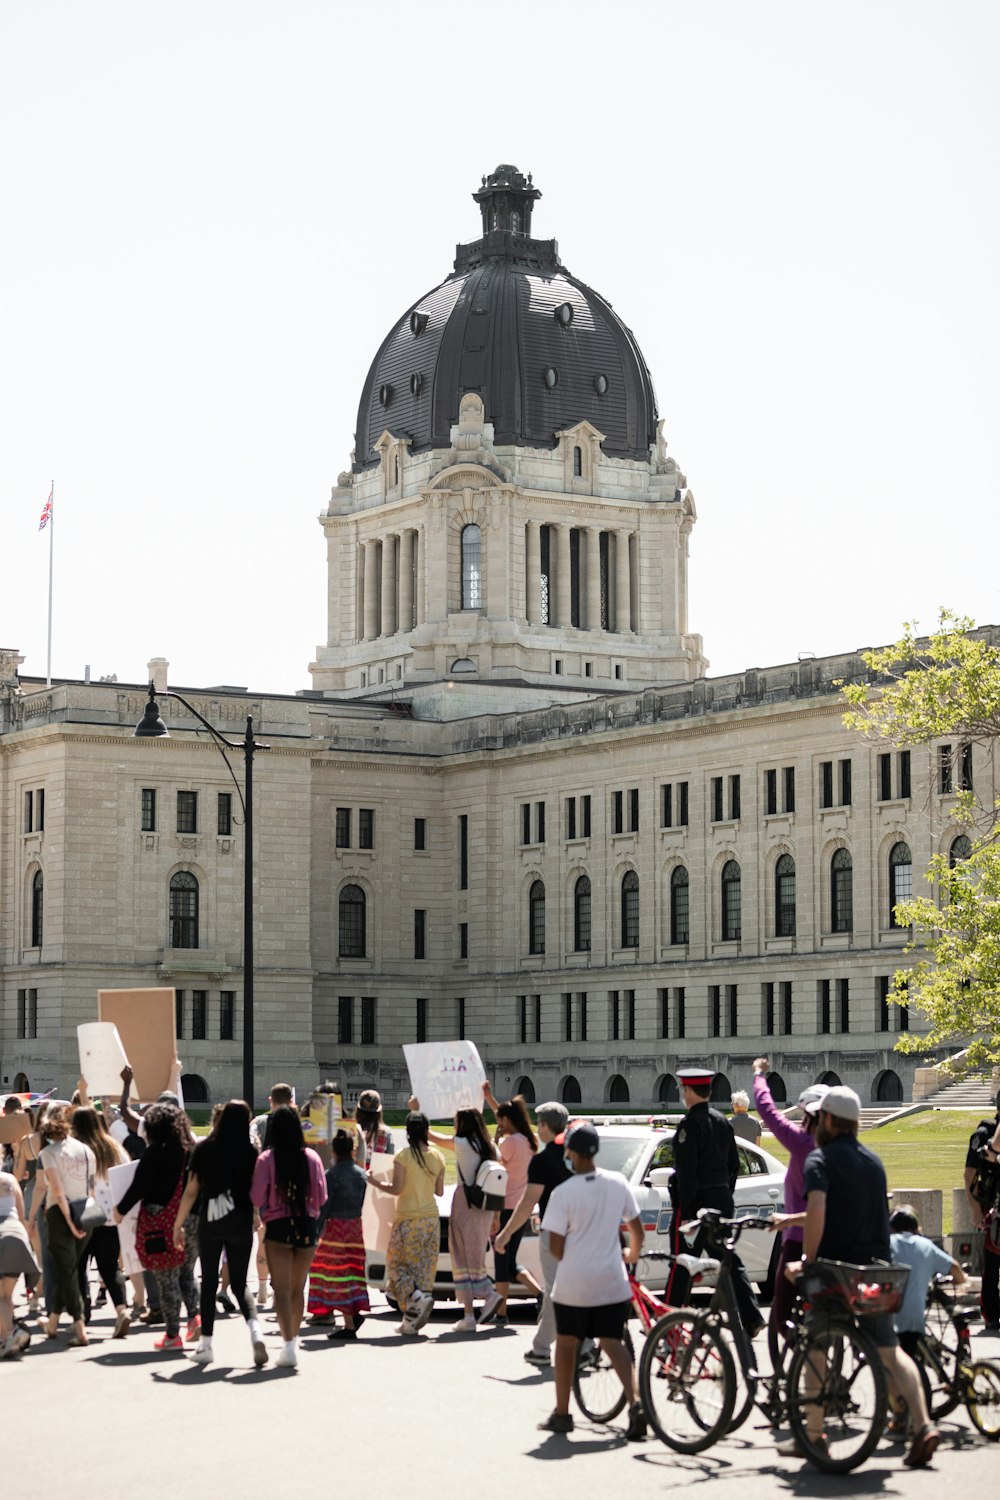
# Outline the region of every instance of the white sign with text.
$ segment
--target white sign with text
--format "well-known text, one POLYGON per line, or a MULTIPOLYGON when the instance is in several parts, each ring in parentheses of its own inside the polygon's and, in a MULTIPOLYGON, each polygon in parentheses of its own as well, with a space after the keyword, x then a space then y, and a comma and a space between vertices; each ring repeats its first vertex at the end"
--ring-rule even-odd
POLYGON ((483 1085, 487 1077, 476 1046, 467 1040, 403 1045, 403 1050, 410 1078, 411 1092, 419 1101, 421 1110, 429 1119, 440 1120, 453 1115, 457 1109, 472 1107, 481 1109, 483 1105, 483 1085))

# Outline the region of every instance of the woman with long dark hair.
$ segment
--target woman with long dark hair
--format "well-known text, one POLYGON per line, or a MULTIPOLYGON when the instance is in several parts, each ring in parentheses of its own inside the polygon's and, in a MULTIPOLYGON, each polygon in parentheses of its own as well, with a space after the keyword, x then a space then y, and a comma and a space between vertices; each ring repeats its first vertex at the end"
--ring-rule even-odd
POLYGON ((396 1197, 396 1210, 386 1256, 387 1289, 404 1316, 398 1331, 405 1336, 415 1336, 428 1320, 434 1305, 433 1294, 440 1237, 439 1213, 435 1200, 444 1193, 445 1162, 441 1153, 429 1144, 429 1124, 425 1115, 412 1108, 406 1119, 407 1146, 394 1157, 392 1182, 388 1183, 369 1177, 369 1187, 396 1197))
POLYGON ((373 1089, 366 1089, 359 1094, 355 1111, 355 1120, 360 1134, 364 1139, 366 1151, 366 1160, 370 1161, 372 1154, 393 1154, 395 1149, 392 1133, 384 1124, 382 1102, 379 1092, 373 1089))
MULTIPOLYGON (((167 1103, 155 1103, 142 1116, 147 1148, 139 1160, 132 1182, 115 1209, 115 1218, 118 1223, 136 1203, 141 1203, 146 1215, 159 1215, 175 1201, 179 1204, 185 1183, 189 1157, 195 1143, 187 1119, 178 1105, 167 1103)), ((188 1313, 187 1342, 194 1342, 200 1337, 199 1292, 193 1269, 197 1254, 196 1232, 191 1231, 185 1241, 183 1261, 178 1265, 153 1270, 165 1323, 165 1333, 153 1346, 161 1350, 178 1350, 184 1348, 180 1332, 180 1311, 182 1300, 188 1313)))
POLYGON ((197 1144, 191 1159, 187 1184, 177 1213, 173 1233, 175 1246, 185 1242, 185 1224, 200 1197, 202 1208, 197 1224, 197 1239, 201 1268, 201 1338, 193 1358, 199 1363, 208 1364, 213 1356, 212 1342, 221 1256, 225 1253, 230 1286, 249 1329, 255 1365, 261 1368, 268 1360, 252 1294, 247 1291, 247 1274, 253 1242, 253 1207, 249 1196, 258 1154, 250 1138, 250 1109, 243 1100, 230 1100, 215 1113, 209 1136, 197 1144))
MULTIPOLYGON (((537 1140, 523 1096, 519 1095, 503 1103, 497 1103, 488 1083, 483 1085, 485 1100, 496 1116, 497 1126, 495 1141, 499 1157, 508 1174, 504 1208, 500 1211, 498 1227, 502 1231, 511 1218, 527 1186, 529 1165, 538 1148, 537 1140)), ((481 1314, 479 1322, 494 1321, 501 1327, 507 1323, 507 1299, 510 1283, 515 1280, 537 1298, 543 1297, 542 1289, 528 1271, 518 1263, 518 1250, 525 1226, 521 1226, 510 1237, 505 1249, 499 1251, 494 1243, 494 1272, 497 1292, 501 1299, 489 1315, 481 1314)))
POLYGON ((292 1106, 284 1105, 272 1112, 269 1149, 259 1155, 254 1170, 250 1195, 266 1228, 265 1246, 277 1317, 284 1344, 275 1364, 295 1368, 298 1360, 298 1337, 305 1307, 305 1284, 316 1249, 318 1216, 328 1194, 322 1162, 316 1152, 305 1146, 300 1117, 292 1106))
POLYGON ((81 1106, 74 1110, 72 1118, 72 1133, 75 1139, 90 1147, 96 1161, 96 1171, 91 1191, 109 1215, 109 1221, 94 1230, 79 1263, 80 1282, 86 1317, 89 1322, 89 1290, 87 1275, 90 1257, 95 1260, 101 1280, 109 1292, 116 1314, 113 1338, 124 1338, 128 1334, 130 1323, 124 1279, 119 1268, 120 1245, 117 1228, 110 1218, 112 1208, 108 1173, 111 1168, 129 1161, 126 1152, 110 1134, 102 1116, 93 1106, 81 1106))
POLYGON ((41 1141, 40 1165, 44 1175, 43 1191, 46 1197, 45 1223, 54 1276, 53 1300, 46 1330, 50 1338, 56 1337, 59 1317, 64 1309, 73 1321, 72 1345, 83 1346, 89 1342, 85 1331, 83 1298, 80 1291, 78 1265, 89 1241, 91 1231, 82 1231, 74 1222, 71 1205, 84 1201, 89 1197, 96 1169, 93 1150, 70 1136, 70 1108, 64 1106, 48 1111, 40 1127, 41 1141))

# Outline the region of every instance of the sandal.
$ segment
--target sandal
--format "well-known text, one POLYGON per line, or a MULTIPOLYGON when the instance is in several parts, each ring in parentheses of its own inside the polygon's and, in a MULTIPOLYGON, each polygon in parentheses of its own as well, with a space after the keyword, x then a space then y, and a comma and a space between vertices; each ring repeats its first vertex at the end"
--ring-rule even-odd
POLYGON ((930 1462, 940 1441, 940 1434, 938 1430, 928 1423, 915 1436, 911 1446, 903 1461, 905 1466, 913 1468, 926 1467, 930 1462))

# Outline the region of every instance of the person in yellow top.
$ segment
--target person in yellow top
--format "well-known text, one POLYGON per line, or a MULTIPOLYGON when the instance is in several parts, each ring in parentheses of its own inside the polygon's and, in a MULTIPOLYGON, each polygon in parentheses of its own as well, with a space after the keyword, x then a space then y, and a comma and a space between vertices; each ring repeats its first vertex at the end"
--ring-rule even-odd
POLYGON ((415 1336, 427 1321, 433 1309, 433 1290, 440 1239, 439 1213, 436 1201, 444 1192, 445 1159, 429 1141, 429 1123, 424 1113, 410 1112, 406 1121, 407 1146, 395 1156, 391 1184, 369 1176, 369 1185, 376 1190, 390 1194, 397 1199, 393 1226, 387 1251, 387 1289, 403 1313, 403 1320, 397 1331, 404 1336, 415 1336))

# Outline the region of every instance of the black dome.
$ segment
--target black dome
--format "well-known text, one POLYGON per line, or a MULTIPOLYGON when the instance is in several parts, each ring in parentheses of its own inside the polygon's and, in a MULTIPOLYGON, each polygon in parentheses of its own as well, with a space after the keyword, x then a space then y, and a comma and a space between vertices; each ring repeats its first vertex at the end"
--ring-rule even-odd
POLYGON ((361 396, 356 435, 356 470, 376 464, 373 445, 384 430, 411 439, 411 451, 451 447, 450 428, 458 422, 460 400, 468 391, 480 395, 497 444, 553 449, 557 433, 585 419, 606 435, 602 450, 610 456, 647 461, 656 436, 657 410, 652 380, 633 336, 602 297, 571 276, 559 260, 557 242, 530 239, 532 205, 541 194, 514 167, 500 166, 473 196, 482 208, 484 237, 457 249, 454 273, 410 308, 387 335, 372 365, 361 396))

